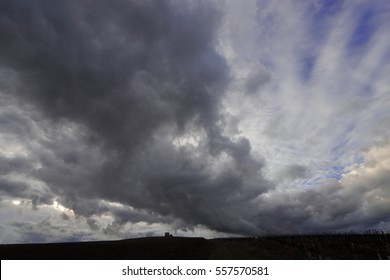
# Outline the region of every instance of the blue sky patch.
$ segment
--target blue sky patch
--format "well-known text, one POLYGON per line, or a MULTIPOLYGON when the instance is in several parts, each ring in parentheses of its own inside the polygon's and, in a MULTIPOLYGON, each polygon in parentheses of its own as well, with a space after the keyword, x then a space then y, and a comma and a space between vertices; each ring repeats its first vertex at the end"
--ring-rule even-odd
POLYGON ((352 34, 348 44, 347 45, 347 49, 350 51, 355 51, 365 47, 372 38, 376 28, 374 23, 375 13, 373 9, 367 8, 362 11, 360 16, 358 19, 355 29, 352 34))

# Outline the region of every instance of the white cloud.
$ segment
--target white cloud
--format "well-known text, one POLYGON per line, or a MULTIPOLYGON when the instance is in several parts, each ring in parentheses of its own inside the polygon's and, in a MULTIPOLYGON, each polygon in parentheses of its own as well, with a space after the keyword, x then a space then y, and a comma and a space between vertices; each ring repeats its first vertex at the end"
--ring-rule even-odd
POLYGON ((389 140, 390 106, 389 55, 390 39, 386 32, 389 21, 389 12, 380 3, 348 2, 332 8, 319 5, 311 6, 310 2, 248 1, 239 5, 234 1, 227 1, 226 18, 220 33, 220 50, 232 68, 233 81, 225 101, 225 111, 235 123, 237 130, 224 131, 232 137, 243 136, 249 139, 254 153, 265 159, 268 178, 278 183, 276 188, 258 198, 260 224, 266 232, 298 232, 321 229, 327 230, 368 228, 377 226, 388 227, 389 221, 384 218, 390 214, 388 192, 390 181, 386 158, 389 140), (357 45, 350 44, 356 29, 366 11, 372 11, 380 19, 370 22, 370 39, 357 45), (248 90, 247 82, 256 76, 260 85, 253 91, 248 90))
POLYGON ((388 67, 390 61, 387 51, 390 45, 383 22, 377 23, 376 30, 368 44, 359 57, 351 55, 348 43, 357 24, 361 7, 357 4, 340 6, 340 11, 324 19, 314 15, 314 11, 310 3, 298 2, 291 3, 272 1, 268 3, 259 0, 256 10, 256 2, 247 1, 238 7, 234 1, 228 1, 226 21, 220 35, 222 43, 221 51, 225 56, 233 69, 233 81, 226 104, 226 111, 239 119, 238 130, 249 139, 254 150, 263 155, 267 161, 269 175, 274 178, 280 170, 290 165, 297 164, 306 166, 314 175, 327 177, 332 168, 340 171, 346 166, 360 160, 360 153, 363 148, 371 145, 373 138, 381 138, 386 133, 384 123, 389 117, 389 96, 388 67), (243 79, 257 76, 259 80, 267 80, 266 84, 258 88, 254 94, 248 95, 243 79), (318 26, 320 35, 313 33, 312 25, 318 26), (311 57, 310 65, 306 65, 305 56, 311 57), (311 72, 306 78, 301 76, 303 71, 311 72))

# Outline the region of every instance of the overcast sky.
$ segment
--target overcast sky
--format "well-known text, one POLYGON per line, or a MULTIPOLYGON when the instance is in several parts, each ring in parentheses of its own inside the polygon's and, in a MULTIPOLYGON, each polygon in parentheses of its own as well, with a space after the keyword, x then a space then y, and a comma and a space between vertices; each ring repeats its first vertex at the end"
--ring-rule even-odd
POLYGON ((163 235, 166 230, 176 235, 206 237, 341 231, 390 230, 390 2, 386 0, 360 1, 301 0, 295 1, 243 0, 178 1, 94 0, 0 0, 0 243, 15 243, 101 240, 163 235))

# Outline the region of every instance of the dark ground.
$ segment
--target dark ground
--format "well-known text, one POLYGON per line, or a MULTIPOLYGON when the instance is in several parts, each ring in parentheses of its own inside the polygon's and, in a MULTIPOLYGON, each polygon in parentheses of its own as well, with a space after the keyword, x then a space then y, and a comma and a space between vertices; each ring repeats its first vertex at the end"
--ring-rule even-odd
POLYGON ((0 245, 0 259, 67 259, 71 260, 94 259, 222 259, 274 259, 278 260, 301 259, 343 259, 358 260, 381 259, 385 260, 390 259, 390 234, 371 234, 308 235, 292 236, 261 237, 249 238, 224 238, 207 240, 202 238, 166 237, 156 237, 142 238, 114 241, 69 243, 0 245))

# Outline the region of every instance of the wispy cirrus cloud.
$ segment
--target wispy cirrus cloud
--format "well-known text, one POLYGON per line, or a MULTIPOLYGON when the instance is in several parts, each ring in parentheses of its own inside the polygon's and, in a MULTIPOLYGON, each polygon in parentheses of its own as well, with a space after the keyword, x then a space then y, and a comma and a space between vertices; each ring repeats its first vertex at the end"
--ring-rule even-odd
POLYGON ((227 23, 226 29, 231 30, 230 24, 244 27, 242 33, 251 38, 247 43, 252 44, 252 50, 236 48, 227 35, 222 48, 236 72, 235 87, 231 88, 231 102, 228 107, 241 120, 239 127, 244 135, 248 135, 252 145, 264 154, 269 164, 277 169, 281 164, 302 164, 326 172, 334 168, 336 173, 341 173, 344 166, 361 161, 359 154, 364 148, 387 135, 384 120, 388 118, 389 86, 387 79, 389 68, 389 39, 385 36, 388 23, 388 10, 382 10, 380 5, 368 5, 336 2, 332 5, 321 1, 313 3, 307 2, 288 3, 258 2, 252 1, 252 7, 248 4, 247 10, 243 14, 253 14, 252 25, 240 25, 241 16, 227 23), (267 81, 253 94, 249 95, 246 88, 253 79, 257 81, 267 81), (240 106, 235 106, 237 98, 242 98, 240 106), (372 14, 376 15, 379 19, 374 20, 372 14), (361 29, 368 34, 359 34, 361 29))
POLYGON ((255 154, 266 159, 266 175, 273 181, 277 182, 277 188, 262 195, 259 201, 259 223, 266 232, 282 231, 287 233, 293 231, 299 232, 325 230, 363 229, 372 226, 388 227, 389 209, 382 202, 387 200, 386 188, 390 185, 385 175, 389 170, 379 161, 375 163, 380 171, 375 175, 384 180, 375 180, 367 175, 366 163, 371 161, 372 149, 379 149, 385 153, 389 145, 389 132, 387 125, 390 116, 389 57, 390 41, 386 34, 389 23, 389 5, 383 2, 316 1, 287 3, 268 1, 248 1, 243 4, 228 2, 227 15, 220 33, 221 41, 219 46, 234 74, 225 105, 233 121, 237 120, 235 133, 248 137, 255 154), (381 193, 374 199, 365 200, 361 197, 372 197, 369 193, 381 193), (374 215, 366 213, 370 207, 375 208, 374 215), (365 191, 359 190, 358 185, 365 185, 365 191))

